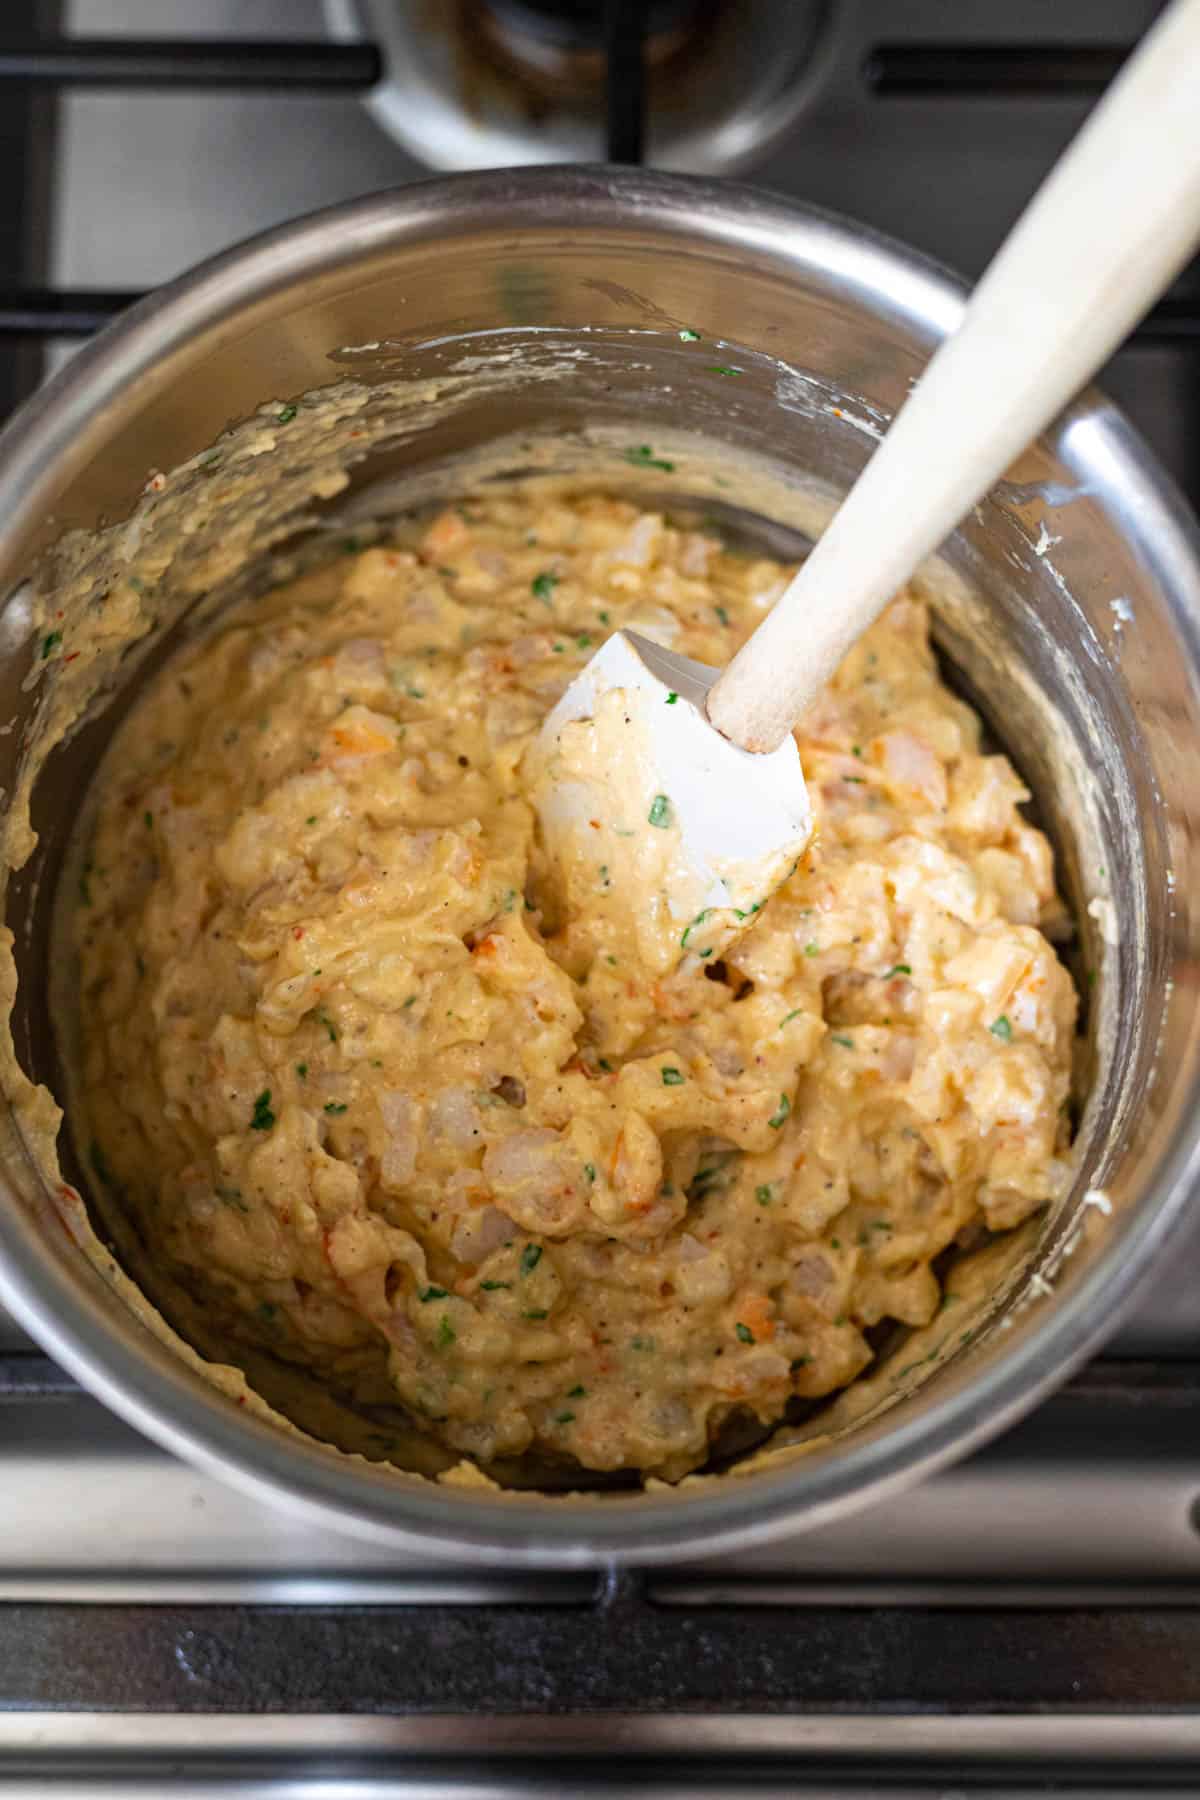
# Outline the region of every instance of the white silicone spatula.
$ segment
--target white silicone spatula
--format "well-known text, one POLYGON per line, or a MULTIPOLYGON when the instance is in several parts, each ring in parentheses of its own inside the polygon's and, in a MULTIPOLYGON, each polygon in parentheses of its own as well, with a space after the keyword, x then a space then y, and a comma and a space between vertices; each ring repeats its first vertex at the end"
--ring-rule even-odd
POLYGON ((543 727, 544 774, 535 796, 549 849, 569 876, 581 856, 594 865, 597 831, 614 833, 609 876, 621 904, 636 910, 640 947, 651 966, 663 971, 687 953, 714 952, 749 919, 804 852, 812 821, 791 729, 850 647, 917 567, 1106 359, 1179 270, 1200 239, 1200 0, 1176 0, 1120 74, 1025 212, 974 291, 957 331, 940 347, 868 465, 786 592, 722 674, 623 632, 608 641, 574 682, 543 727))

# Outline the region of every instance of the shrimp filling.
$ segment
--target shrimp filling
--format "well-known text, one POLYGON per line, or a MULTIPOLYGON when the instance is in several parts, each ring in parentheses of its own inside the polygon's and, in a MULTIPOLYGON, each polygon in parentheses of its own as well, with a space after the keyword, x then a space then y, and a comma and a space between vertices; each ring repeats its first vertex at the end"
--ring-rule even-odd
POLYGON ((887 1322, 923 1326, 946 1301, 934 1264, 956 1242, 1016 1224, 1058 1192, 1066 1147, 1076 993, 1046 934, 1063 922, 1047 840, 1021 814, 1027 793, 1005 757, 982 750, 980 720, 939 678, 923 603, 905 593, 854 649, 797 733, 818 829, 808 855, 723 956, 684 941, 678 968, 662 979, 643 969, 602 860, 570 870, 565 917, 528 800, 526 750, 566 685, 609 632, 626 625, 705 663, 724 665, 785 587, 788 568, 728 550, 718 536, 605 497, 535 503, 514 493, 449 509, 241 608, 164 670, 120 731, 103 767, 71 925, 79 963, 81 1144, 94 1178, 129 1219, 164 1285, 199 1305, 225 1361, 265 1352, 362 1410, 397 1404, 440 1446, 485 1465, 530 1453, 594 1471, 627 1468, 676 1479, 701 1464, 733 1414, 767 1423, 854 1380, 887 1322))

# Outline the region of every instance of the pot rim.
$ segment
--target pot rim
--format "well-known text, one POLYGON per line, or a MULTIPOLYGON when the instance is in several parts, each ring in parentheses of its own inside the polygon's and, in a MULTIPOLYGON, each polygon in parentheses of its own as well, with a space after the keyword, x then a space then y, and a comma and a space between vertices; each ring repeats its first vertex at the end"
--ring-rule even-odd
MULTIPOLYGON (((0 1208, 0 1299, 47 1352, 105 1404, 166 1449, 270 1501, 296 1503, 326 1524, 379 1539, 409 1553, 563 1568, 609 1559, 655 1562, 748 1546, 908 1484, 995 1435, 1078 1367, 1132 1304, 1200 1178, 1200 1109, 1179 1108, 1150 1191, 1120 1219, 1082 1278, 1023 1320, 999 1354, 940 1393, 925 1391, 919 1410, 897 1405, 889 1431, 847 1440, 836 1458, 795 1462, 689 1493, 573 1498, 474 1492, 407 1480, 242 1413, 132 1319, 125 1335, 114 1328, 97 1284, 87 1288, 50 1259, 21 1200, 0 1208)), ((967 287, 943 266, 835 213, 778 199, 752 187, 704 178, 572 165, 443 177, 321 210, 208 260, 131 307, 39 390, 0 433, 0 561, 23 545, 66 481, 92 457, 119 421, 168 383, 199 334, 226 335, 245 307, 282 297, 296 282, 332 274, 395 248, 504 222, 506 230, 654 229, 715 247, 752 248, 786 275, 798 232, 807 234, 807 253, 895 307, 934 344, 959 319, 967 287)), ((1194 668, 1200 667, 1200 535, 1185 500, 1125 419, 1092 390, 1061 416, 1055 437, 1083 418, 1090 428, 1073 461, 1084 472, 1094 454, 1130 496, 1129 518, 1154 518, 1157 561, 1173 574, 1174 622, 1194 668)))

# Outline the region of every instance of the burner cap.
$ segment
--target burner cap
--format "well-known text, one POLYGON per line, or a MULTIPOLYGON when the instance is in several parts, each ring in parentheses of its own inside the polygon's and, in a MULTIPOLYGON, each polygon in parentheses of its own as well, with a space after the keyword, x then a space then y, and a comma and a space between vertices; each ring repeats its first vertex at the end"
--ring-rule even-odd
MULTIPOLYGON (((537 39, 567 53, 602 51, 605 41, 605 0, 482 0, 498 25, 520 35, 537 39)), ((705 0, 643 0, 644 33, 649 37, 688 31, 706 8, 705 0)))

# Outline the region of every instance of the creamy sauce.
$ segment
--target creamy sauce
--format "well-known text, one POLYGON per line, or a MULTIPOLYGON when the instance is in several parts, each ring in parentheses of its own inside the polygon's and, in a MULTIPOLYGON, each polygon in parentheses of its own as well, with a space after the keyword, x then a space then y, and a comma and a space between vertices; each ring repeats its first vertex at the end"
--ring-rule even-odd
POLYGON ((948 1246, 1019 1222, 1063 1189, 1075 992, 1043 929, 1061 922, 1048 844, 1017 810, 1027 795, 1005 757, 981 754, 979 720, 938 678, 923 604, 902 596, 848 658, 798 735, 818 830, 803 863, 720 958, 700 940, 666 978, 645 968, 603 862, 569 871, 570 911, 538 842, 526 756, 544 716, 607 633, 626 625, 703 662, 723 665, 781 591, 789 571, 617 500, 478 500, 244 606, 162 673, 119 733, 104 769, 72 923, 83 1003, 77 1134, 94 1176, 133 1226, 176 1322, 203 1313, 207 1353, 297 1365, 360 1410, 400 1401, 431 1441, 486 1465, 528 1453, 597 1471, 631 1467, 675 1480, 704 1461, 722 1425, 744 1413, 767 1423, 852 1381, 872 1358, 867 1332, 889 1320, 924 1327, 948 1304, 931 1264, 948 1246))

